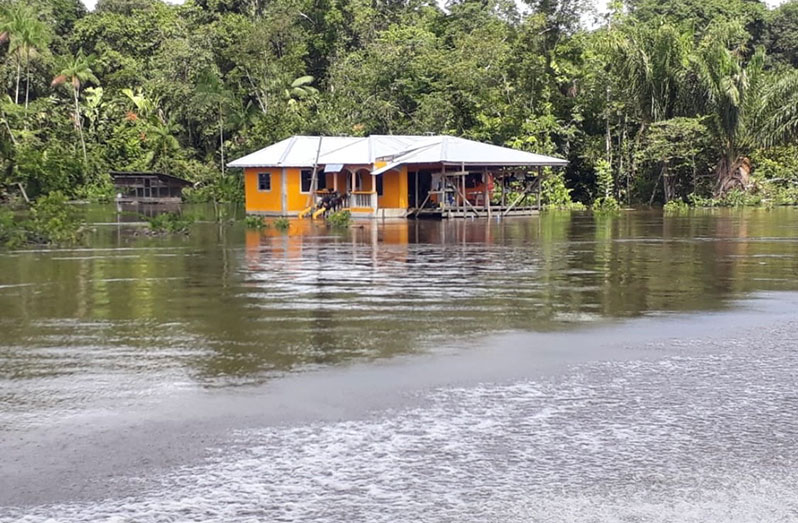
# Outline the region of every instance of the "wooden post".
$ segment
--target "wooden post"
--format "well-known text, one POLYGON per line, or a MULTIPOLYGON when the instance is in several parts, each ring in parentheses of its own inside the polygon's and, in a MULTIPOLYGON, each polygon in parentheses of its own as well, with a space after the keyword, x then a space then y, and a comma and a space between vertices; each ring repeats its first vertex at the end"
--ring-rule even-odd
MULTIPOLYGON (((462 213, 465 218, 465 213, 467 209, 466 204, 472 210, 477 217, 481 216, 480 215, 477 209, 468 201, 464 192, 461 192, 459 188, 457 190, 459 196, 462 198, 463 204, 462 213)), ((463 182, 463 186, 465 185, 463 182)))
POLYGON ((503 211, 506 204, 506 173, 502 173, 502 190, 501 205, 503 211))
POLYGON ((488 197, 489 199, 488 188, 487 169, 483 168, 482 178, 483 190, 483 207, 487 208, 487 213, 490 218, 490 207, 488 197))
POLYGON ((537 209, 540 213, 541 209, 541 194, 543 177, 542 167, 538 165, 537 171, 538 169, 538 173, 537 196, 537 209))
POLYGON ((415 172, 415 197, 414 204, 417 210, 419 207, 419 183, 418 176, 419 174, 417 169, 415 172))

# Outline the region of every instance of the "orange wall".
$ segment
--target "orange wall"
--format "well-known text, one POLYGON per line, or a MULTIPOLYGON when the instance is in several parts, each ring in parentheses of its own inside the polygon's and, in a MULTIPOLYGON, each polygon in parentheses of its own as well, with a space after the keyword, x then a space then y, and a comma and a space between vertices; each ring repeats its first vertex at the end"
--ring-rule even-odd
POLYGON ((247 212, 260 211, 266 211, 277 212, 281 211, 281 169, 277 168, 247 168, 245 171, 245 204, 247 212), (258 191, 258 185, 257 174, 263 172, 271 172, 271 191, 258 191))
POLYGON ((287 196, 286 211, 302 211, 308 207, 309 199, 309 194, 300 192, 301 188, 301 168, 285 168, 286 178, 286 184, 287 196))
MULTIPOLYGON (((301 192, 301 168, 285 168, 283 177, 283 169, 277 168, 246 168, 245 173, 245 186, 246 208, 247 212, 282 212, 282 184, 285 183, 286 203, 285 212, 295 212, 304 210, 308 205, 309 194, 301 192), (271 191, 258 191, 257 176, 259 172, 271 172, 271 191)), ((383 174, 383 196, 379 197, 379 207, 386 208, 408 208, 408 182, 406 166, 383 174)), ((339 173, 338 178, 338 192, 345 192, 348 173, 339 173)), ((372 191, 372 175, 363 173, 363 191, 372 191)), ((327 187, 333 189, 333 174, 326 174, 327 187)))
POLYGON ((379 199, 379 208, 408 208, 408 187, 407 168, 403 166, 396 170, 389 171, 383 174, 383 195, 379 199))

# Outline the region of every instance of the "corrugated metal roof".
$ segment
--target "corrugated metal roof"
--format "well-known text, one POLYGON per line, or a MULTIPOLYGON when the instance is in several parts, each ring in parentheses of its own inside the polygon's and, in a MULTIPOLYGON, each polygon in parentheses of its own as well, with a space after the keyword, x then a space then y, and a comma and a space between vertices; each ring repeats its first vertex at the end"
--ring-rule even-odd
MULTIPOLYGON (((323 137, 318 164, 372 165, 379 159, 390 162, 386 166, 372 172, 378 174, 405 164, 420 164, 441 163, 454 165, 503 166, 565 166, 569 162, 561 159, 498 146, 452 136, 374 135, 365 138, 323 137)), ((229 167, 266 167, 279 166, 312 167, 315 163, 320 137, 296 136, 280 142, 230 163, 229 167)))
POLYGON ((362 138, 348 137, 293 136, 229 163, 228 167, 234 168, 255 167, 312 167, 315 163, 320 141, 321 139, 321 154, 337 149, 349 144, 362 140, 362 138))
POLYGON ((417 164, 440 163, 455 165, 504 166, 565 166, 569 162, 561 159, 484 143, 451 136, 440 136, 433 142, 394 157, 389 164, 382 168, 374 171, 373 174, 379 174, 405 164, 417 164))

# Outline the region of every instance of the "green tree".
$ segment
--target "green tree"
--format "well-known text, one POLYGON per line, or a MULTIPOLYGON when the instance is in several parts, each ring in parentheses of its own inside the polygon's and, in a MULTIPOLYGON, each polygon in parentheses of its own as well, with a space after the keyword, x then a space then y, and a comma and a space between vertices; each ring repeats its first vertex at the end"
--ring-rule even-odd
POLYGON ((768 14, 764 41, 770 60, 778 64, 788 65, 794 68, 798 66, 798 0, 790 0, 768 14))
POLYGON ((99 81, 93 72, 92 68, 94 60, 93 55, 85 55, 81 49, 76 55, 63 57, 60 62, 58 74, 52 79, 52 86, 58 86, 63 85, 69 88, 72 93, 74 104, 74 125, 79 137, 84 159, 84 165, 88 167, 88 159, 85 140, 83 130, 80 103, 80 92, 81 86, 88 82, 99 83, 99 81))
POLYGON ((32 59, 36 58, 41 52, 45 51, 52 38, 50 28, 38 18, 37 14, 31 6, 18 2, 2 8, 0 12, 0 41, 9 41, 9 54, 15 57, 16 65, 15 103, 19 103, 20 86, 23 67, 26 80, 25 99, 25 107, 28 109, 30 89, 30 66, 32 59))
POLYGON ((225 119, 228 112, 235 104, 232 94, 227 88, 219 76, 212 71, 207 71, 201 77, 196 87, 196 99, 199 105, 203 105, 211 108, 217 112, 220 159, 220 170, 224 175, 226 166, 225 163, 225 140, 224 136, 225 124, 225 119))

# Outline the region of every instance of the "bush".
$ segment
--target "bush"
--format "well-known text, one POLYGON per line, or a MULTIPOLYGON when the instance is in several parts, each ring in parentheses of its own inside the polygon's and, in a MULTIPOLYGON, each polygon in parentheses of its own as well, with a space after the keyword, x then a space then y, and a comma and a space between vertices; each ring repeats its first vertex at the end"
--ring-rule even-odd
POLYGON ((793 144, 789 145, 779 146, 754 151, 751 155, 751 160, 755 167, 753 175, 759 180, 798 181, 798 144, 793 144))
POLYGON ((593 212, 598 214, 617 213, 620 209, 620 205, 618 201, 612 196, 602 197, 596 199, 593 204, 592 207, 593 212))
POLYGON ((574 202, 571 197, 572 190, 566 187, 563 171, 548 172, 541 182, 541 203, 542 207, 548 209, 571 210, 583 210, 587 207, 580 202, 574 202))
POLYGON ((273 223, 274 227, 278 230, 283 232, 288 231, 290 227, 290 223, 288 219, 284 218, 277 218, 273 223))
POLYGON ((709 198, 700 196, 693 193, 687 196, 692 206, 696 207, 710 208, 719 207, 732 207, 759 206, 765 203, 762 194, 746 192, 739 189, 734 189, 727 192, 725 196, 721 198, 709 198))
POLYGON ((25 237, 24 230, 19 227, 15 222, 15 213, 10 209, 4 208, 0 208, 0 244, 12 247, 18 246, 19 244, 24 243, 25 237))
POLYGON ((334 228, 339 228, 343 229, 347 228, 351 225, 352 219, 351 212, 348 210, 340 210, 342 211, 331 212, 326 218, 327 223, 334 228))
POLYGON ((152 231, 158 233, 164 233, 175 234, 179 233, 188 234, 190 225, 194 223, 194 218, 190 216, 186 216, 178 213, 163 213, 150 217, 144 217, 152 231))
POLYGON ((40 199, 33 205, 30 219, 26 226, 29 232, 29 237, 27 243, 58 244, 67 244, 76 243, 81 238, 84 224, 76 208, 68 204, 66 196, 59 191, 55 191, 40 199))
POLYGON ((116 194, 116 189, 109 178, 97 183, 84 185, 78 188, 75 192, 75 196, 79 199, 86 200, 93 203, 109 203, 114 201, 116 194))
POLYGON ((764 183, 760 189, 763 198, 768 204, 777 206, 790 205, 798 205, 798 187, 793 185, 785 187, 783 186, 771 183, 764 183))
POLYGON ((31 208, 28 216, 20 219, 9 209, 0 210, 0 243, 13 247, 29 244, 70 244, 78 242, 82 237, 84 230, 84 222, 76 208, 68 204, 66 197, 59 191, 55 191, 35 202, 31 208))
POLYGON ((260 230, 269 227, 269 224, 260 216, 249 215, 245 217, 244 221, 247 228, 260 230))
POLYGON ((194 174, 185 177, 196 181, 196 186, 183 190, 183 200, 192 203, 207 203, 211 202, 222 203, 244 203, 244 182, 242 173, 235 171, 229 172, 224 176, 217 170, 196 162, 189 165, 194 166, 194 174))
POLYGON ((686 214, 689 210, 689 205, 681 199, 676 199, 668 202, 664 205, 663 210, 665 214, 686 214))
POLYGON ((691 193, 687 195, 687 201, 694 207, 718 207, 720 200, 716 200, 715 198, 708 198, 695 193, 691 193))
POLYGON ((594 213, 613 213, 620 210, 620 205, 616 198, 613 196, 614 182, 611 165, 606 159, 601 159, 596 162, 595 172, 596 174, 596 180, 599 197, 594 200, 593 209, 594 213))

